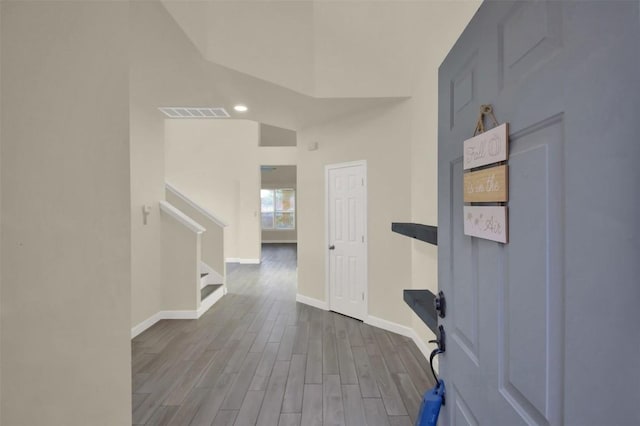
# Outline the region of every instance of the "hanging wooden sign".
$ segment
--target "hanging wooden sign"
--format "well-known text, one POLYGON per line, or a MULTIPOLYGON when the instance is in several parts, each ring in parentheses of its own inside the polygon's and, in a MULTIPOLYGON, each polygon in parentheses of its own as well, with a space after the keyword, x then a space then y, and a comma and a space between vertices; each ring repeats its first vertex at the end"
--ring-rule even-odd
POLYGON ((464 174, 464 202, 508 202, 508 166, 502 165, 464 174))
POLYGON ((506 123, 464 141, 463 166, 464 170, 508 160, 508 124, 506 123))
POLYGON ((464 234, 467 235, 504 243, 508 243, 508 226, 507 207, 503 206, 464 206, 464 234))

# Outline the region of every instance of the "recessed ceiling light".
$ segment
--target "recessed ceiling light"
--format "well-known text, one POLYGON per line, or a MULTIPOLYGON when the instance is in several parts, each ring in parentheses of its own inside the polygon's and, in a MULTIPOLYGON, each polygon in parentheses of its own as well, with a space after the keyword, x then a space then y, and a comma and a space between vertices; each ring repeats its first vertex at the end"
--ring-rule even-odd
POLYGON ((247 106, 239 104, 234 106, 234 110, 238 112, 244 112, 248 111, 248 110, 247 106))

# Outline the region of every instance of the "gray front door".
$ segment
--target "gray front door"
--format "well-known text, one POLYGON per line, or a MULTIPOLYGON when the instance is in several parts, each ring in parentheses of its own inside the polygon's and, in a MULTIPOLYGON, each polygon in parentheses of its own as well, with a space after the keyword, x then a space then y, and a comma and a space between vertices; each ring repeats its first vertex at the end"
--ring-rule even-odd
POLYGON ((640 34, 640 14, 638 1, 546 1, 488 2, 483 4, 441 66, 439 74, 439 248, 439 287, 447 299, 447 315, 441 322, 447 334, 447 350, 440 358, 440 370, 447 387, 447 403, 441 415, 444 425, 571 425, 627 426, 640 424, 640 34), (499 122, 510 123, 509 241, 507 245, 466 236, 463 232, 463 140, 471 138, 481 104, 492 104, 499 122))

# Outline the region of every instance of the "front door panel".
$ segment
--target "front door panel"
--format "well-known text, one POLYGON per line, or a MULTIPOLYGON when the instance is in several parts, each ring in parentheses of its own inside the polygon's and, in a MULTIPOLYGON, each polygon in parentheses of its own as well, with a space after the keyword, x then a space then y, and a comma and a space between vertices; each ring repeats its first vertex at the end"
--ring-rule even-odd
POLYGON ((448 315, 441 321, 448 335, 447 352, 441 356, 440 369, 447 386, 447 404, 441 415, 445 425, 640 425, 640 332, 636 329, 640 321, 640 249, 638 235, 640 168, 636 164, 640 154, 640 48, 638 2, 485 1, 440 68, 439 81, 439 287, 447 295, 448 315), (498 121, 510 124, 509 193, 509 244, 502 244, 463 235, 463 141, 472 136, 481 103, 493 105, 498 121), (612 309, 603 307, 609 299, 612 309))

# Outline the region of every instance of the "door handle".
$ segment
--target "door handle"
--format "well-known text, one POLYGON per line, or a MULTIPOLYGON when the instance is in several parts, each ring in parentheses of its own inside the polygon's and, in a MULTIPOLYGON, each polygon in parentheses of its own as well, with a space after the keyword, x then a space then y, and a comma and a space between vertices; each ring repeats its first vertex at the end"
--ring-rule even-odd
POLYGON ((329 250, 334 250, 335 249, 335 245, 330 245, 329 248, 329 250))

